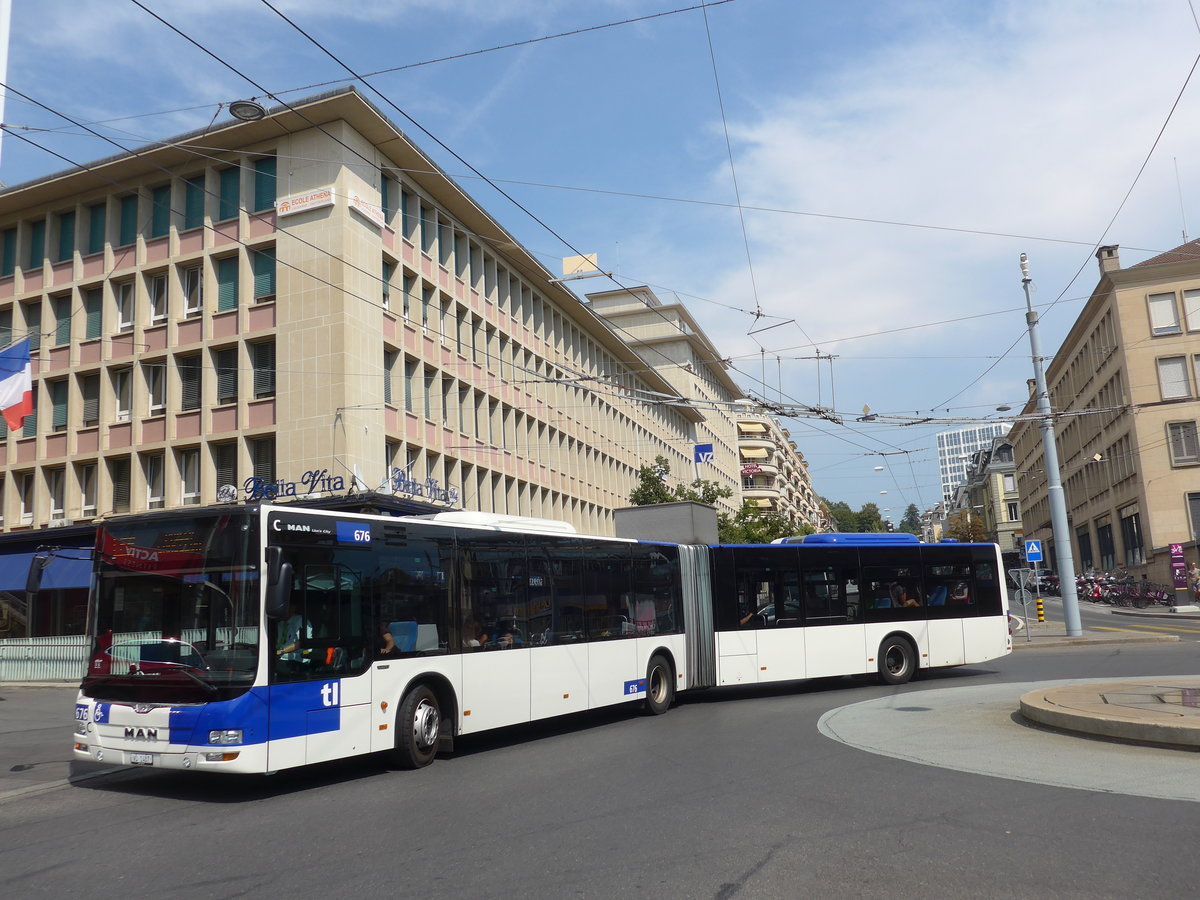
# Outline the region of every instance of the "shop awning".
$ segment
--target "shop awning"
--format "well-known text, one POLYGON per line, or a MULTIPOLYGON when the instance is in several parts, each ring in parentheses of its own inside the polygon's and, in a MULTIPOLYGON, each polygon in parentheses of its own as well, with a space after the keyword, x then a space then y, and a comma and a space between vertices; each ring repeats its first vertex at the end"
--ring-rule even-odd
POLYGON ((765 434, 767 432, 767 428, 765 424, 752 422, 738 422, 738 428, 740 432, 765 434))
MULTIPOLYGON (((92 564, 90 548, 63 548, 55 554, 44 571, 41 583, 42 590, 88 588, 92 564)), ((0 591, 21 592, 25 590, 30 564, 36 553, 32 551, 4 553, 0 550, 0 591)))
POLYGON ((740 453, 741 457, 745 459, 767 459, 771 453, 765 448, 741 448, 740 453))

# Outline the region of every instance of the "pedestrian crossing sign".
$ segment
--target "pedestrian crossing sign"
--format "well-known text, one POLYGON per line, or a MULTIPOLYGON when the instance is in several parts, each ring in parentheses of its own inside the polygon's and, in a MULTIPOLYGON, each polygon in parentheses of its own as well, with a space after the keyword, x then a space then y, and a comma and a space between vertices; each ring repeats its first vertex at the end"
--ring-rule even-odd
POLYGON ((1025 550, 1025 556, 1028 562, 1040 562, 1043 558, 1041 540, 1027 540, 1024 542, 1025 550))

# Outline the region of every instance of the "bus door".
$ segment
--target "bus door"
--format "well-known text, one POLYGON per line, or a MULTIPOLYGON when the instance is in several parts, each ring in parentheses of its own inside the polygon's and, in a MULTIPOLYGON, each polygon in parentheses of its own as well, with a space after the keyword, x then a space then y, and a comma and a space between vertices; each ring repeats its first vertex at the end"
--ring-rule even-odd
POLYGON ((854 548, 806 550, 802 551, 802 589, 806 637, 806 661, 807 677, 812 678, 859 674, 871 671, 865 660, 874 653, 867 653, 859 583, 858 554, 854 548))
POLYGON ((524 535, 499 533, 472 533, 461 538, 462 580, 460 611, 464 641, 462 660, 462 731, 466 733, 530 721, 531 716, 530 621, 528 600, 530 580, 537 581, 538 575, 528 570, 524 535))
MULTIPOLYGON (((738 609, 738 634, 754 631, 756 664, 753 681, 770 682, 806 678, 805 651, 805 632, 803 628, 797 547, 788 545, 779 545, 766 548, 734 548, 734 559, 738 609)), ((738 671, 736 662, 731 659, 730 675, 738 671)), ((732 651, 735 647, 731 640, 727 649, 732 651)))
POLYGON ((929 666, 954 666, 966 663, 963 615, 973 615, 974 599, 969 548, 941 547, 924 549, 923 554, 925 562, 925 584, 928 597, 929 639, 929 666))
POLYGON ((360 573, 338 562, 306 563, 306 558, 318 553, 293 555, 294 581, 288 618, 275 622, 269 708, 269 735, 268 768, 277 769, 369 752, 371 748, 371 677, 368 671, 368 603, 360 573))

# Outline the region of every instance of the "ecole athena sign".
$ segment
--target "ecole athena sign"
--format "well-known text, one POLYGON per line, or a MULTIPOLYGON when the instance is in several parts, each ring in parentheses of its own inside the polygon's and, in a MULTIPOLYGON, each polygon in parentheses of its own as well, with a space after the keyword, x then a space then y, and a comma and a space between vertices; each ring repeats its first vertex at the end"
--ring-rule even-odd
MULTIPOLYGON (((246 501, 267 501, 284 498, 343 492, 347 490, 347 482, 344 476, 330 473, 328 469, 305 471, 296 482, 282 479, 273 482, 257 477, 246 478, 242 487, 242 499, 246 501)), ((405 470, 394 467, 381 489, 394 493, 441 503, 454 504, 459 501, 459 491, 455 488, 443 487, 438 480, 431 477, 421 481, 415 479, 405 470)))

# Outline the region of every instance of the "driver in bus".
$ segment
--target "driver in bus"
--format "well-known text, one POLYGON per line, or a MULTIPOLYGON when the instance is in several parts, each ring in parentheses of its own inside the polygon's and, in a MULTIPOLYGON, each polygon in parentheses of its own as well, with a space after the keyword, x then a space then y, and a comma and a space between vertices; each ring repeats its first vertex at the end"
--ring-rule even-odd
POLYGON ((296 674, 302 671, 307 658, 300 646, 301 639, 311 639, 313 635, 312 625, 303 615, 299 601, 293 599, 289 606, 289 617, 280 629, 280 645, 275 653, 280 662, 279 670, 285 673, 296 674))

